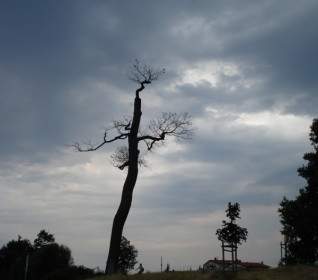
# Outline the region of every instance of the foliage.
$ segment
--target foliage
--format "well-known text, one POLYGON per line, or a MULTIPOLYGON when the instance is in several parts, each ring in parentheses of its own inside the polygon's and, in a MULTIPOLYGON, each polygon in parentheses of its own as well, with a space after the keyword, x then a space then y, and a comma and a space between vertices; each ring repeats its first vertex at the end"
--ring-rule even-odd
POLYGON ((279 211, 283 228, 282 231, 286 239, 287 249, 287 257, 284 261, 288 264, 295 263, 312 263, 318 260, 318 119, 314 119, 311 128, 309 136, 313 148, 313 152, 304 154, 303 159, 309 162, 298 169, 298 174, 307 181, 307 185, 299 190, 298 196, 293 200, 288 200, 285 196, 280 204, 279 211))
POLYGON ((131 244, 129 240, 123 236, 122 235, 120 246, 120 253, 118 263, 119 271, 124 274, 125 274, 129 273, 127 272, 133 269, 137 262, 136 257, 137 259, 138 252, 135 247, 131 244))
POLYGON ((216 234, 219 240, 231 244, 241 244, 243 240, 244 242, 247 240, 247 236, 248 232, 246 228, 243 228, 236 224, 236 219, 240 218, 239 213, 240 215, 240 207, 239 203, 233 203, 235 204, 228 203, 228 207, 226 211, 226 215, 229 219, 229 221, 222 220, 222 227, 221 229, 217 229, 216 234))
POLYGON ((18 240, 12 240, 10 241, 0 249, 0 279, 23 279, 23 272, 24 268, 25 260, 28 254, 29 254, 33 251, 33 247, 29 240, 23 239, 19 235, 18 240))
POLYGON ((53 235, 43 230, 41 230, 34 241, 33 246, 28 239, 22 239, 19 235, 18 240, 12 240, 10 241, 0 249, 0 279, 13 280, 23 280, 25 276, 26 263, 28 259, 28 268, 27 279, 38 280, 47 280, 51 279, 58 280, 68 280, 83 279, 94 275, 94 272, 90 269, 80 266, 79 267, 72 265, 73 263, 70 249, 66 246, 57 244, 53 235))
POLYGON ((37 235, 37 237, 34 241, 34 247, 36 248, 40 248, 44 246, 55 242, 55 240, 54 235, 49 233, 46 231, 42 229, 37 235))
POLYGON ((71 253, 70 249, 63 245, 60 245, 56 243, 52 243, 42 247, 36 250, 32 255, 30 261, 30 277, 33 279, 42 279, 46 275, 55 271, 68 268, 72 264, 72 260, 71 253))

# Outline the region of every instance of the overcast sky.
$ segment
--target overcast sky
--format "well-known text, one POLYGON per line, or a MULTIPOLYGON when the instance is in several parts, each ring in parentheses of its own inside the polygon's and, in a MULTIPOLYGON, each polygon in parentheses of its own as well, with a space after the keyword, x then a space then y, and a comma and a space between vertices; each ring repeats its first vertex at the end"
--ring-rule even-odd
POLYGON ((142 125, 163 111, 188 112, 192 115, 195 132, 193 140, 180 143, 168 138, 167 144, 145 156, 149 167, 141 169, 134 193, 133 205, 123 233, 139 250, 139 259, 147 270, 160 270, 160 256, 175 269, 194 268, 215 257, 221 257, 221 249, 214 232, 221 224, 228 201, 241 203, 241 225, 249 229, 248 241, 239 248, 239 258, 249 261, 261 261, 274 266, 279 260, 280 225, 277 210, 283 197, 293 198, 305 183, 297 174, 297 168, 303 164, 302 155, 310 149, 308 134, 312 118, 317 117, 318 61, 318 1, 312 0, 300 1, 233 1, 97 1, 9 0, 0 2, 0 191, 0 246, 19 235, 31 239, 43 228, 54 234, 57 241, 70 247, 76 264, 104 268, 107 254, 113 217, 118 205, 125 173, 112 166, 110 156, 119 142, 92 153, 78 153, 68 146, 77 141, 100 141, 105 128, 113 121, 132 114, 135 84, 128 79, 130 66, 136 58, 155 67, 166 68, 166 74, 142 92, 142 125))

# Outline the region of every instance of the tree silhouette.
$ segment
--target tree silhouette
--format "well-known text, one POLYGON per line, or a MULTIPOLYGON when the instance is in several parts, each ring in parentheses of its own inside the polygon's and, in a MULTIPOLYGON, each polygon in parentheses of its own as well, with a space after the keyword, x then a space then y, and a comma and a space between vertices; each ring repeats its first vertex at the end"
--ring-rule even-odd
POLYGON ((34 241, 34 247, 37 249, 43 247, 43 246, 51 244, 55 242, 55 240, 54 235, 44 230, 42 230, 37 234, 37 238, 34 241))
POLYGON ((305 153, 303 157, 308 163, 298 169, 298 174, 307 181, 307 185, 299 190, 299 193, 295 200, 288 200, 285 196, 280 204, 279 211, 283 228, 281 232, 285 236, 286 242, 286 259, 282 260, 287 264, 296 263, 312 263, 318 260, 318 119, 314 119, 310 131, 309 137, 313 148, 313 152, 305 153))
POLYGON ((133 114, 132 119, 125 119, 113 122, 113 126, 109 129, 105 130, 101 144, 93 145, 89 143, 83 146, 78 143, 74 144, 75 149, 80 152, 95 151, 101 148, 106 144, 120 140, 128 140, 128 146, 118 148, 112 157, 114 165, 120 169, 128 169, 122 192, 120 204, 114 218, 113 223, 109 250, 105 273, 110 274, 118 272, 118 260, 120 252, 120 244, 124 225, 131 207, 133 192, 136 182, 138 174, 138 165, 145 163, 140 156, 139 144, 144 143, 148 151, 152 150, 155 146, 164 141, 169 136, 173 136, 179 139, 189 139, 192 133, 191 126, 191 120, 189 114, 163 113, 161 117, 150 122, 147 132, 140 133, 140 123, 142 114, 141 107, 141 100, 140 95, 146 86, 157 80, 165 71, 164 69, 160 70, 156 70, 147 65, 142 65, 137 59, 133 65, 130 78, 133 82, 137 83, 138 87, 135 92, 133 114), (115 135, 109 137, 109 134, 115 130, 115 135))
POLYGON ((229 219, 229 221, 222 220, 222 228, 217 229, 216 234, 218 238, 222 243, 222 251, 223 269, 225 269, 225 252, 231 252, 231 261, 232 271, 237 271, 237 261, 238 263, 237 254, 237 249, 239 244, 242 244, 243 240, 245 242, 247 239, 248 232, 246 228, 243 228, 236 224, 236 220, 240 218, 240 207, 239 203, 233 203, 235 204, 228 203, 228 207, 226 211, 226 215, 229 219))
POLYGON ((233 203, 235 204, 228 203, 228 207, 226 211, 226 215, 229 219, 229 221, 222 220, 222 227, 221 229, 217 229, 216 234, 219 240, 231 244, 242 244, 242 242, 247 240, 247 236, 248 232, 246 228, 243 228, 238 225, 237 226, 236 220, 240 218, 239 213, 240 215, 240 204, 238 203, 233 203))
POLYGON ((53 235, 42 229, 38 234, 32 246, 31 242, 27 239, 23 239, 20 235, 17 240, 12 240, 10 241, 0 249, 0 279, 11 280, 20 280, 24 279, 41 280, 83 279, 94 276, 94 270, 81 266, 74 266, 71 251, 67 246, 56 243, 53 235))
POLYGON ((27 255, 33 252, 33 247, 29 240, 20 238, 22 237, 18 235, 18 240, 12 240, 10 241, 0 249, 0 279, 23 279, 24 275, 25 262, 27 255))
POLYGON ((135 247, 131 244, 129 240, 123 236, 122 235, 120 246, 120 251, 118 263, 118 269, 120 273, 126 274, 131 270, 133 269, 137 262, 136 257, 137 259, 138 252, 135 247))
POLYGON ((39 280, 44 278, 44 276, 56 271, 69 268, 73 264, 73 260, 71 255, 71 251, 68 247, 64 245, 60 245, 56 243, 50 243, 39 248, 35 250, 31 257, 30 262, 30 272, 29 274, 31 279, 39 280))

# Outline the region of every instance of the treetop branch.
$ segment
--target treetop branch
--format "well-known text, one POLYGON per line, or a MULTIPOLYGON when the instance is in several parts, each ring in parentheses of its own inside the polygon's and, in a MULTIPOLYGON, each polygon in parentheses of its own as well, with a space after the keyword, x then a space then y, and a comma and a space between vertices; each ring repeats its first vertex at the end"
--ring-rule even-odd
POLYGON ((158 80, 158 79, 161 75, 165 73, 165 69, 164 68, 159 70, 155 69, 154 68, 150 66, 145 64, 141 64, 139 60, 136 59, 132 66, 132 68, 130 72, 129 79, 141 85, 140 86, 136 91, 136 94, 139 98, 139 93, 144 89, 146 84, 151 84, 152 81, 158 80))

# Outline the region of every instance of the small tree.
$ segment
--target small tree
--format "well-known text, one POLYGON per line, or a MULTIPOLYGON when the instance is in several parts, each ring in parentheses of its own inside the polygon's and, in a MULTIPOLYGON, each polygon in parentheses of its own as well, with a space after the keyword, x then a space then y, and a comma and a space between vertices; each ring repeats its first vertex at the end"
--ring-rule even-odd
POLYGON ((151 67, 147 65, 141 65, 137 59, 133 66, 130 79, 138 85, 138 87, 135 92, 133 114, 131 119, 125 119, 118 121, 114 121, 113 126, 105 131, 101 143, 96 145, 88 144, 84 147, 77 143, 73 145, 77 151, 84 152, 95 151, 101 148, 106 144, 121 140, 128 140, 127 146, 119 147, 116 152, 112 157, 115 166, 122 170, 128 168, 122 191, 121 200, 113 221, 108 257, 107 259, 105 273, 110 274, 115 273, 119 271, 118 263, 120 252, 120 246, 123 229, 130 210, 135 185, 137 180, 139 165, 143 164, 143 160, 140 156, 140 150, 139 143, 145 144, 146 150, 150 151, 157 145, 165 141, 168 136, 173 136, 179 139, 189 139, 192 133, 191 126, 191 117, 187 114, 163 113, 161 117, 155 120, 151 121, 148 127, 145 131, 141 132, 140 125, 142 113, 141 108, 141 100, 140 95, 146 86, 157 80, 165 71, 164 69, 160 70, 155 70, 151 67), (108 135, 115 132, 112 136, 108 135))
POLYGON ((310 131, 309 137, 313 148, 313 152, 304 154, 303 158, 308 162, 307 164, 298 169, 298 174, 307 181, 307 185, 303 188, 299 190, 299 193, 295 200, 288 200, 285 196, 280 204, 279 211, 283 228, 281 232, 285 237, 286 259, 282 262, 287 264, 298 263, 312 263, 318 260, 318 119, 314 119, 310 131))
POLYGON ((233 203, 235 204, 228 203, 228 207, 226 211, 226 215, 229 219, 229 221, 222 220, 222 227, 221 229, 217 229, 216 234, 219 240, 230 244, 232 243, 241 245, 243 241, 246 242, 247 238, 248 232, 246 228, 243 228, 236 224, 236 219, 240 218, 239 213, 240 215, 240 204, 238 203, 233 203))
POLYGON ((236 203, 232 204, 229 202, 228 207, 226 211, 226 215, 229 219, 229 221, 222 220, 222 228, 216 230, 216 234, 218 238, 222 243, 222 257, 224 262, 225 258, 224 256, 224 252, 227 251, 231 252, 232 262, 232 269, 236 271, 237 257, 237 249, 238 245, 241 245, 243 241, 246 242, 248 233, 247 229, 239 226, 235 221, 240 218, 240 204, 236 203))
POLYGON ((126 274, 131 270, 135 268, 134 267, 137 263, 136 257, 138 256, 138 252, 135 247, 131 244, 129 240, 123 236, 122 237, 120 245, 120 251, 118 263, 119 272, 126 274))

